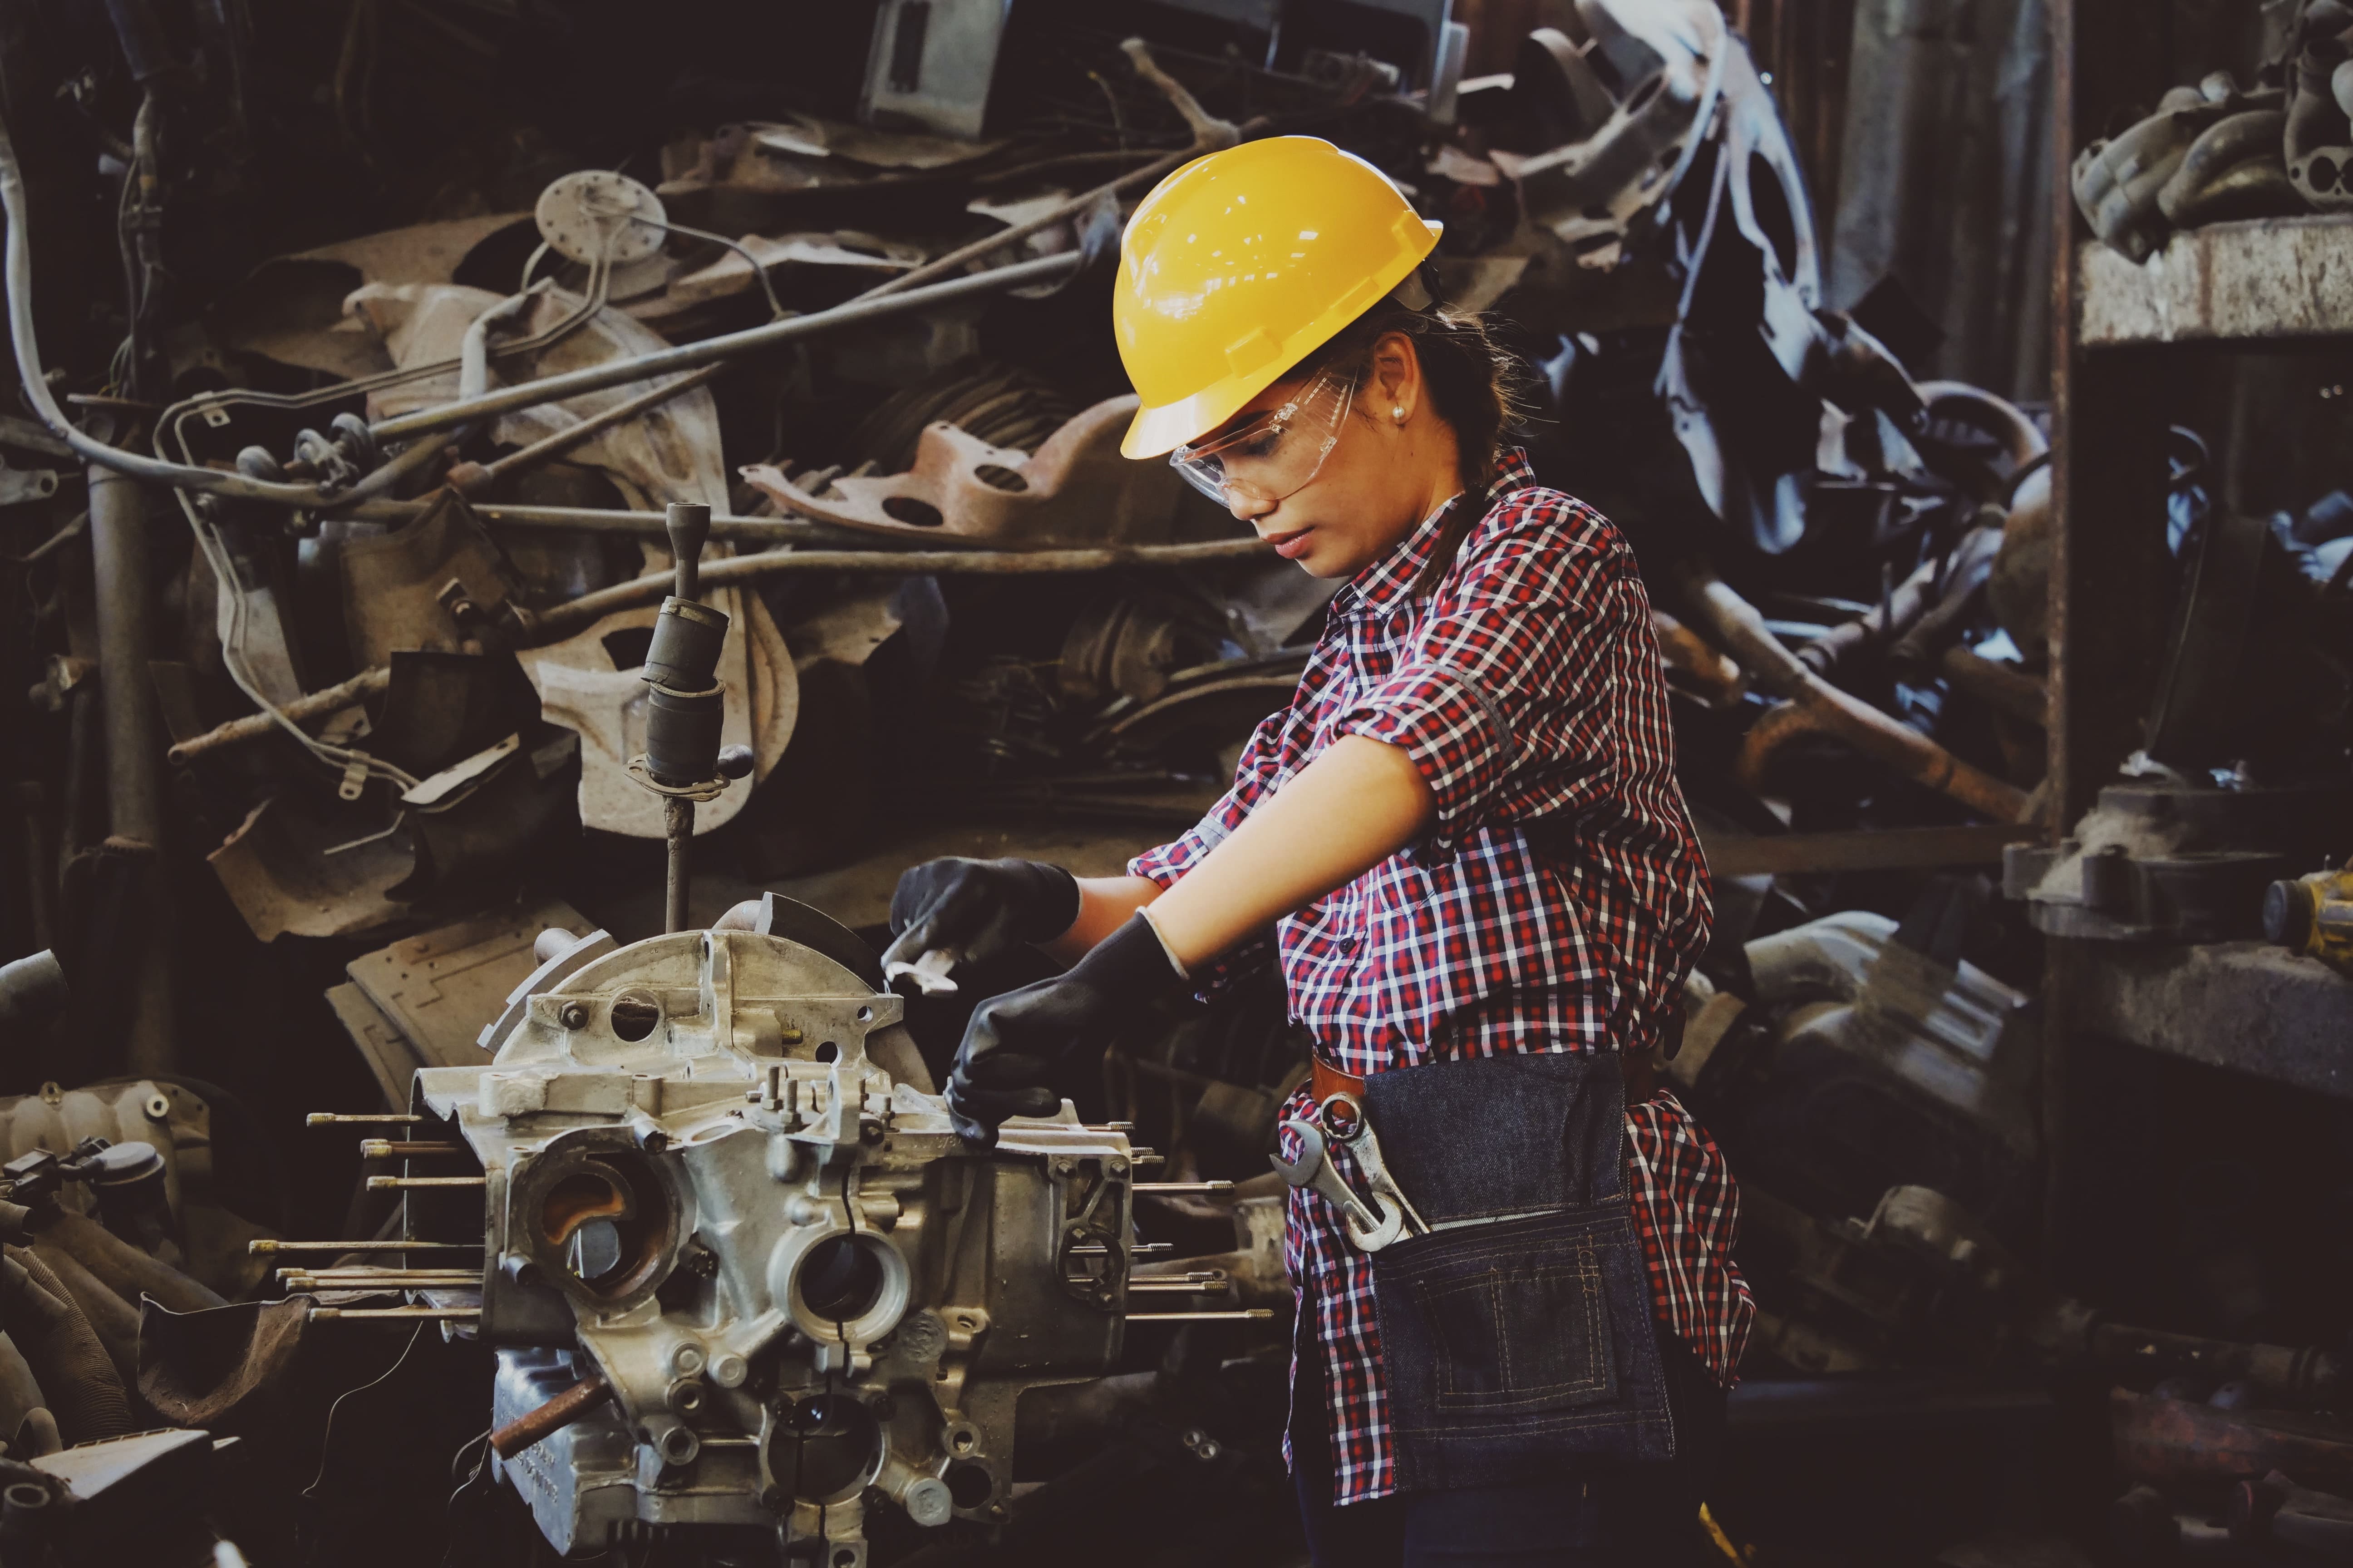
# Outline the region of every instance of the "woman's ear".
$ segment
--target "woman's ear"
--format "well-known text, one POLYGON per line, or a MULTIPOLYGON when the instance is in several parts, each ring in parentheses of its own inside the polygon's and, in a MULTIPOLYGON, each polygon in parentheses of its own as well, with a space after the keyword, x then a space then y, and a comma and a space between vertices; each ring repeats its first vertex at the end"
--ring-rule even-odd
POLYGON ((1418 356, 1411 338, 1403 332, 1389 331, 1377 339, 1370 352, 1370 370, 1364 395, 1369 405, 1366 411, 1377 423, 1402 426, 1414 416, 1424 391, 1418 356))

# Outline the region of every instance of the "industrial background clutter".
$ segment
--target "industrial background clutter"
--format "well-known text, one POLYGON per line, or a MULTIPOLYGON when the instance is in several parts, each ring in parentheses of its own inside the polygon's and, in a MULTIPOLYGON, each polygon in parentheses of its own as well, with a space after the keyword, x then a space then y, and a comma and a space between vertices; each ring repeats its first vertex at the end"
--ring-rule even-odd
POLYGON ((975 1002, 1049 974, 1045 957, 882 966, 896 879, 934 856, 1022 857, 1104 877, 1200 820, 1259 721, 1291 701, 1336 584, 1305 576, 1168 466, 1119 453, 1137 405, 1111 332, 1122 226, 1155 184, 1197 156, 1278 134, 1323 137, 1377 168, 1441 234, 1424 276, 1525 361, 1532 468, 1611 519, 1638 558, 1669 683, 1678 773, 1714 877, 1715 929, 1652 1068, 1706 1121, 1740 1181, 1737 1256, 1759 1310, 1689 1562, 1785 1566, 2353 1562, 2353 14, 2342 0, 875 0, 549 5, 522 0, 0 0, 0 168, 11 392, 0 400, 0 1565, 733 1564, 1304 1563, 1281 1449, 1294 1336, 1276 1128, 1310 1058, 1277 979, 1136 1008, 1060 1121, 1018 1119, 987 1152, 958 1140, 937 1093, 975 1002))

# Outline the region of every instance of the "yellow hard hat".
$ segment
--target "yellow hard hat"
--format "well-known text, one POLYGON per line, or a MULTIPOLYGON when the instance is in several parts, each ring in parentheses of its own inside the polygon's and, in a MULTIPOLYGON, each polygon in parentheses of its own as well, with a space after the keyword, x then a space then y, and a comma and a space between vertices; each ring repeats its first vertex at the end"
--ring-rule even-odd
POLYGON ((1320 139, 1293 136, 1248 142, 1191 161, 1169 175, 1141 204, 1124 231, 1113 311, 1119 352, 1142 404, 1121 446, 1130 458, 1159 456, 1213 429, 1404 280, 1433 248, 1443 226, 1421 219, 1394 184, 1371 164, 1320 139))

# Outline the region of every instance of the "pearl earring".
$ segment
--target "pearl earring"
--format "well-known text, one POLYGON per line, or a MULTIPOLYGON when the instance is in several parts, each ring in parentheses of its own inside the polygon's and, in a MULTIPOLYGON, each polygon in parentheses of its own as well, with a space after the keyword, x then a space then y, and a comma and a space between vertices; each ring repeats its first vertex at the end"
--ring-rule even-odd
POLYGON ((1407 416, 1401 405, 1393 405, 1392 412, 1393 418, 1401 424, 1407 416))

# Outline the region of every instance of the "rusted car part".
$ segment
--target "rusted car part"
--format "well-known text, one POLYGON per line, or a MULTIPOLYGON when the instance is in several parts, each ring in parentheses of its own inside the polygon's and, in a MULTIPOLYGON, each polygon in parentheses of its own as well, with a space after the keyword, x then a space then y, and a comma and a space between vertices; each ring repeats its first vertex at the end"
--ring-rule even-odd
POLYGON ((2301 873, 2325 846, 2337 842, 2341 825, 2353 811, 2353 793, 2336 784, 2265 785, 2250 780, 2225 788, 2177 774, 2121 782, 2103 787, 2096 803, 2057 847, 2017 845, 2005 853, 2004 892, 2026 901, 2029 919, 2041 931, 2065 937, 2147 942, 2219 942, 2257 936, 2265 893, 2273 881, 2301 873))
POLYGON ((902 538, 956 537, 1020 545, 1067 542, 1155 542, 1167 538, 1184 487, 1166 464, 1136 464, 1119 456, 1119 440, 1138 403, 1134 394, 1096 404, 1057 430, 1032 455, 987 444, 950 424, 936 421, 923 429, 913 470, 889 479, 839 478, 820 495, 800 489, 771 465, 753 465, 740 470, 744 479, 788 511, 840 527, 902 538))
POLYGON ((2224 101, 2207 97, 2198 87, 2177 87, 2165 93, 2158 110, 2114 138, 2094 140, 2076 155, 2070 177, 2077 207, 2097 238, 2137 263, 2161 245, 2168 228, 2158 197, 2182 166, 2191 144, 2232 112, 2224 101))
POLYGON ((858 425, 847 443, 851 460, 875 462, 886 472, 902 473, 914 467, 920 438, 927 426, 944 422, 988 445, 1035 454, 1052 434, 1081 412, 1062 392, 1031 373, 983 360, 939 381, 913 384, 891 395, 858 425))
POLYGON ((1755 608, 1704 566, 1687 565, 1677 573, 1682 602, 1694 625, 1744 668, 1758 689, 1783 700, 1750 728, 1740 751, 1736 773, 1746 787, 1760 791, 1778 748, 1804 734, 1826 734, 1996 821, 2018 821, 2028 809, 2028 794, 1976 768, 1881 710, 1828 683, 1774 637, 1755 608))
POLYGON ((2314 207, 2325 211, 2353 208, 2353 180, 2347 172, 2353 163, 2353 69, 2348 69, 2348 51, 2353 51, 2353 8, 2337 0, 2309 0, 2298 16, 2287 77, 2289 90, 2284 133, 2284 151, 2288 178, 2296 192, 2314 207))
MULTIPOLYGON (((2227 72, 2166 92, 2157 111, 2112 138, 2093 142, 2075 159, 2070 180, 2078 208, 2099 239, 2137 262, 2162 244, 2169 231, 2220 221, 2291 215, 2320 203, 2296 177, 2296 121, 2286 96, 2276 87, 2242 91, 2227 72)), ((2326 66, 2320 71, 2319 92, 2341 141, 2346 121, 2330 98, 2326 66)))
POLYGON ((1540 27, 1522 43, 1513 81, 1514 107, 1526 121, 1520 137, 1535 144, 1524 154, 1497 148, 1492 154, 1496 166, 1518 185, 1523 213, 1560 242, 1579 266, 1605 271, 1616 266, 1637 230, 1678 186, 1707 133, 1723 85, 1727 37, 1724 17, 1714 6, 1680 0, 1580 0, 1567 18, 1573 31, 1540 27))
MULTIPOLYGON (((477 643, 496 622, 518 620, 518 583, 459 498, 445 491, 441 504, 396 533, 381 538, 342 536, 339 552, 354 662, 373 666, 396 647, 452 646, 451 635, 477 643)), ((637 837, 660 837, 662 809, 631 784, 626 768, 645 718, 643 685, 613 650, 652 627, 655 616, 615 616, 524 661, 549 718, 582 737, 579 812, 585 826, 637 837)), ((626 423, 610 423, 575 448, 572 460, 603 471, 626 496, 641 502, 694 501, 725 493, 716 406, 707 390, 670 388, 660 408, 626 423)), ((730 591, 715 607, 727 616, 723 673, 725 742, 749 747, 757 777, 773 768, 789 740, 797 695, 792 663, 762 603, 730 591)), ((482 324, 493 312, 479 291, 445 288, 359 290, 351 303, 378 326, 398 363, 446 363, 448 340, 460 329, 472 347, 459 358, 479 363, 482 324)), ((635 321, 606 310, 528 362, 536 373, 649 352, 660 341, 635 321)), ((608 391, 510 416, 493 424, 492 435, 522 441, 631 401, 608 391)), ((430 403, 445 391, 438 377, 373 394, 373 411, 385 416, 430 403)), ((719 827, 740 810, 748 791, 712 801, 702 826, 719 827)), ((528 300, 533 320, 564 318, 573 307, 559 295, 528 300)), ((440 820, 419 815, 420 832, 440 820)))
POLYGON ((2059 1294, 1972 1213, 1946 1194, 1916 1185, 1890 1188, 1866 1219, 1820 1219, 1753 1183, 1744 1187, 1744 1217, 1753 1216, 1743 1260, 1760 1285, 1757 1348, 1808 1372, 1851 1373, 1919 1364, 2092 1372, 2123 1385, 2112 1393, 2119 1462, 2128 1475, 2165 1482, 2259 1473, 2266 1467, 2248 1461, 2275 1443, 2327 1434, 2326 1447, 2303 1447, 2301 1457, 2340 1477, 2353 1475, 2353 1448, 2337 1419, 2306 1413, 2341 1410, 2349 1393, 2344 1356, 2331 1350, 2204 1339, 2115 1321, 2091 1304, 2059 1294), (2201 1403, 2206 1394, 2234 1380, 2270 1409, 2224 1409, 2201 1403), (2130 1393, 2130 1389, 2168 1385, 2187 1398, 2130 1393))
POLYGON ((2031 667, 2042 667, 2048 658, 2048 586, 2053 545, 2051 479, 2047 467, 2028 475, 2017 489, 2002 527, 2001 542, 1987 582, 1987 603, 1998 625, 2010 636, 2031 667))
POLYGON ((976 274, 883 296, 863 298, 838 307, 638 356, 551 376, 377 422, 370 431, 380 441, 418 435, 723 361, 827 332, 1010 289, 1058 281, 1075 272, 1086 259, 1081 253, 1065 253, 1018 262, 976 274))
POLYGON ((2191 228, 2209 223, 2291 215, 2304 209, 2305 199, 2292 183, 2280 158, 2287 119, 2281 110, 2264 107, 2233 114, 2208 128, 2189 146, 2179 169, 2158 192, 2158 205, 2166 219, 2176 228, 2191 228))
POLYGON ((2160 1485, 2221 1489, 2250 1477, 2282 1469, 2317 1486, 2353 1492, 2353 1447, 2341 1420, 2296 1411, 2245 1407, 2223 1408, 2200 1401, 2115 1388, 2109 1395, 2110 1425, 2117 1468, 2126 1477, 2160 1485))
POLYGON ((2038 1024, 2028 996, 1958 957, 1970 914, 1979 904, 1965 879, 1936 877, 1902 922, 1868 911, 1848 910, 1746 942, 1754 994, 1715 993, 1703 982, 1685 992, 1686 1016, 1696 1019, 1715 1009, 1708 1030, 1687 1027, 1683 1049, 1665 1064, 1666 1074, 1706 1109, 1712 1130, 1756 1180, 1814 1212, 1853 1213, 1891 1184, 1933 1184, 1978 1214, 2015 1213, 2036 1189, 2038 1024))
MULTIPOLYGON (((1271 559, 1271 552, 1254 537, 1178 544, 1044 550, 902 552, 873 550, 781 549, 707 563, 701 573, 704 584, 733 584, 767 575, 804 573, 861 573, 943 575, 1073 574, 1116 569, 1169 569, 1233 561, 1271 559)), ((663 570, 531 616, 527 639, 562 640, 607 614, 658 604, 670 579, 663 570)), ((280 732, 278 718, 261 713, 227 721, 214 730, 183 738, 173 748, 174 762, 280 732)), ((390 671, 377 668, 303 699, 300 712, 291 704, 280 712, 306 722, 347 709, 388 681, 390 671)), ((633 532, 659 522, 659 514, 599 514, 628 521, 633 532)), ((774 520, 735 519, 747 526, 774 520)), ((497 516, 501 509, 488 508, 485 515, 497 516)))

